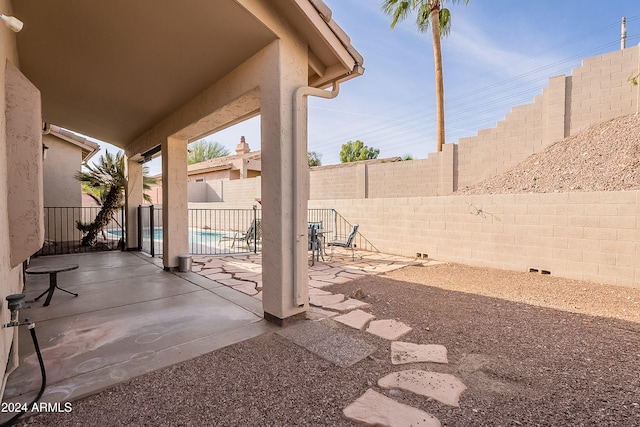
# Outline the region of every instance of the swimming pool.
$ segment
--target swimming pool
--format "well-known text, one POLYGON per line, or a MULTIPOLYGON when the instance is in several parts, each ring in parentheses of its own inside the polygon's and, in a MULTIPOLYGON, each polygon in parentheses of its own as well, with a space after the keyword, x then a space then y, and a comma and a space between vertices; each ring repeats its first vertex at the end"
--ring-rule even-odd
MULTIPOLYGON (((189 228, 189 243, 206 244, 218 243, 226 234, 224 233, 194 228, 189 228)), ((162 241, 163 237, 163 232, 162 227, 155 227, 153 231, 153 237, 154 241, 162 241)), ((150 229, 144 228, 142 236, 143 240, 150 240, 151 236, 150 229)), ((119 238, 122 234, 122 230, 118 229, 111 230, 107 233, 119 238)))

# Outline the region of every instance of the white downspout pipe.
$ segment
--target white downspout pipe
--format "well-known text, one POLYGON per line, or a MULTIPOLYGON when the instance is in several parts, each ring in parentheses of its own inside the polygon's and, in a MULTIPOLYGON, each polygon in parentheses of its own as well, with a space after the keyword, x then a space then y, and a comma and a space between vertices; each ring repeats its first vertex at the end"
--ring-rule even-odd
MULTIPOLYGON (((332 85, 332 91, 306 86, 297 88, 294 93, 293 106, 294 110, 293 125, 293 133, 294 139, 293 150, 293 209, 292 222, 295 238, 294 246, 293 279, 294 302, 297 307, 303 306, 306 302, 302 294, 300 285, 308 279, 298 265, 299 260, 306 258, 307 250, 307 227, 303 227, 305 223, 300 217, 302 212, 307 212, 308 204, 307 189, 300 183, 296 172, 300 165, 305 165, 305 170, 308 166, 307 153, 307 115, 303 113, 307 96, 314 96, 329 99, 335 98, 339 92, 339 84, 336 80, 332 85)), ((308 185, 308 178, 303 182, 308 185)))

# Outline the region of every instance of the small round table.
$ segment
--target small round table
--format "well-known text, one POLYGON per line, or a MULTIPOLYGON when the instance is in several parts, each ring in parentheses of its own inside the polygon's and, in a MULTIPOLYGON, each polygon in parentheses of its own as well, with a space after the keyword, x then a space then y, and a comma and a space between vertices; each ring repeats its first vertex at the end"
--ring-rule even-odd
POLYGON ((24 271, 28 274, 49 274, 50 283, 49 284, 49 288, 33 300, 35 301, 39 300, 43 296, 48 293, 47 297, 43 306, 47 306, 49 305, 53 294, 56 288, 60 290, 73 295, 77 297, 77 294, 58 287, 57 282, 57 273, 69 271, 79 268, 78 264, 68 264, 70 265, 30 267, 24 271))

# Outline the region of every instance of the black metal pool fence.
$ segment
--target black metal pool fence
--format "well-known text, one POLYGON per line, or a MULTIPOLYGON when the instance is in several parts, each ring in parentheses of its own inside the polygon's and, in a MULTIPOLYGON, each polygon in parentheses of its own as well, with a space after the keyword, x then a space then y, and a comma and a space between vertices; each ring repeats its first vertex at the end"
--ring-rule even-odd
POLYGON ((123 247, 124 227, 124 207, 118 210, 104 229, 98 234, 96 245, 82 246, 81 241, 84 234, 77 226, 78 222, 85 224, 91 223, 96 217, 101 208, 99 205, 94 207, 44 207, 44 246, 34 255, 50 255, 100 251, 118 249, 123 247))
MULTIPOLYGON (((189 253, 195 255, 209 255, 260 252, 262 248, 262 209, 255 206, 250 209, 203 209, 193 208, 188 210, 189 244, 189 253)), ((83 234, 77 227, 77 222, 91 223, 102 207, 44 207, 45 237, 44 245, 36 255, 47 255, 120 249, 124 247, 124 208, 118 210, 105 229, 99 234, 97 244, 93 246, 82 246, 81 242, 83 234)), ((154 205, 140 205, 138 209, 138 249, 152 256, 161 255, 163 238, 162 206, 154 205)), ((326 241, 344 239, 350 232, 353 225, 333 209, 308 209, 308 223, 321 223, 326 241)), ((355 236, 355 248, 371 251, 377 251, 373 245, 359 233, 355 236)))

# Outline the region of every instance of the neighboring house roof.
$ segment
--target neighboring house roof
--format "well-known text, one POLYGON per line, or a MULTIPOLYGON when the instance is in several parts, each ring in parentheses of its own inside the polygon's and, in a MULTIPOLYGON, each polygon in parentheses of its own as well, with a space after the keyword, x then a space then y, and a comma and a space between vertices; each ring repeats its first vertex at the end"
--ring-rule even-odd
POLYGON ((221 157, 189 165, 187 169, 189 174, 198 173, 202 173, 212 171, 230 169, 234 168, 236 161, 241 159, 246 160, 261 160, 261 151, 257 151, 239 155, 238 154, 221 157))
POLYGON ((82 149, 82 161, 85 162, 87 161, 100 150, 100 145, 65 129, 63 129, 58 126, 46 124, 44 133, 49 134, 75 145, 82 149))
POLYGON ((363 164, 369 164, 386 163, 402 161, 402 157, 391 157, 387 158, 366 160, 354 162, 350 162, 330 165, 323 166, 319 166, 311 167, 312 170, 316 170, 329 169, 349 167, 354 165, 363 164))

